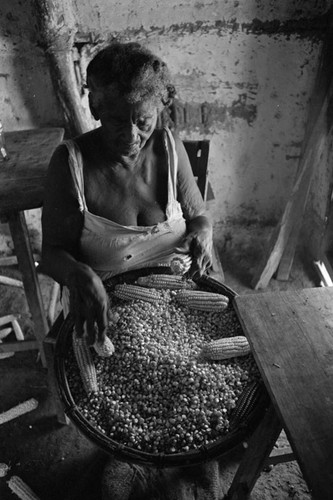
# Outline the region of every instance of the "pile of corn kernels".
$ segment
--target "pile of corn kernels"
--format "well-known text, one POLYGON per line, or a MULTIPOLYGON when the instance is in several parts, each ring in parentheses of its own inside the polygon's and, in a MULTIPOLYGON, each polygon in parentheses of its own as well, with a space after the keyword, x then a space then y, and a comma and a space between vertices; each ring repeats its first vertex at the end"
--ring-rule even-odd
POLYGON ((111 297, 112 320, 108 332, 116 351, 110 358, 100 358, 92 351, 100 391, 89 396, 85 394, 73 353, 69 352, 66 362, 67 377, 74 400, 85 418, 97 429, 114 440, 135 449, 151 453, 178 453, 196 449, 204 444, 208 444, 228 433, 230 416, 244 387, 260 377, 252 355, 221 361, 207 362, 200 355, 204 343, 223 337, 230 337, 244 334, 232 306, 221 312, 206 312, 190 310, 176 303, 170 290, 159 291, 167 301, 154 304, 137 300, 127 302, 111 297))

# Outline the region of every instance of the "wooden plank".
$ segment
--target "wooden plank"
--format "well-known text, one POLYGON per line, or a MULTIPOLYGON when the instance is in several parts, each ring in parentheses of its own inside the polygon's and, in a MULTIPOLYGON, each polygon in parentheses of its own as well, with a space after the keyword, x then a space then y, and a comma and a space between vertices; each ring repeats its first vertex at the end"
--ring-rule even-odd
POLYGON ((282 427, 279 419, 272 404, 268 409, 262 420, 248 442, 248 446, 228 492, 227 496, 227 500, 247 500, 260 474, 281 431, 282 427))
POLYGON ((282 463, 291 461, 296 460, 296 459, 292 450, 289 446, 285 448, 279 449, 273 449, 265 465, 267 466, 272 465, 274 465, 282 463))
MULTIPOLYGON (((332 87, 333 69, 332 56, 333 44, 332 13, 329 13, 328 18, 329 29, 327 30, 326 39, 322 51, 316 78, 309 106, 308 119, 302 145, 301 158, 297 174, 299 173, 302 163, 302 159, 307 153, 308 142, 314 130, 315 125, 320 113, 322 104, 327 96, 329 103, 332 96, 332 87)), ((285 281, 289 279, 290 274, 296 250, 301 227, 301 223, 296 222, 292 233, 289 238, 278 268, 277 279, 285 281)), ((304 201, 304 205, 301 216, 303 214, 308 194, 307 192, 304 201)), ((325 129, 328 137, 328 123, 326 123, 325 129)), ((315 168, 320 170, 320 161, 315 168)))
POLYGON ((25 341, 6 342, 2 342, 0 345, 0 353, 11 352, 18 352, 30 350, 37 350, 39 349, 39 345, 37 341, 38 340, 23 340, 25 341))
POLYGON ((309 107, 308 116, 295 183, 281 221, 271 240, 262 262, 260 264, 252 282, 253 288, 258 289, 265 288, 274 273, 278 270, 277 279, 282 280, 288 280, 295 253, 304 212, 313 175, 316 169, 320 167, 320 153, 326 146, 325 139, 329 134, 332 126, 327 118, 330 114, 330 104, 333 93, 333 65, 331 56, 333 47, 333 25, 332 12, 328 16, 328 28, 320 59, 316 78, 309 107))
POLYGON ((327 97, 324 102, 308 143, 302 160, 300 173, 294 185, 280 222, 272 237, 266 253, 256 272, 252 281, 252 285, 255 290, 265 288, 276 271, 286 247, 288 240, 301 222, 313 175, 316 167, 320 160, 320 156, 327 134, 327 113, 329 103, 327 97))
POLYGON ((44 183, 49 162, 53 152, 56 147, 62 140, 64 133, 64 129, 60 128, 42 128, 5 133, 6 146, 10 160, 1 163, 0 176, 0 213, 4 214, 14 211, 21 211, 40 207, 43 201, 44 183))
POLYGON ((295 226, 289 237, 285 248, 280 260, 278 267, 276 279, 280 281, 288 281, 290 277, 290 274, 295 255, 298 241, 299 237, 301 224, 300 224, 296 228, 295 226))
POLYGON ((44 367, 46 364, 43 348, 43 340, 48 331, 48 326, 41 292, 36 271, 25 218, 23 212, 18 213, 12 213, 9 217, 9 225, 20 270, 21 270, 24 287, 27 300, 34 324, 34 333, 39 343, 42 361, 44 367))
POLYGON ((333 288, 312 288, 296 291, 253 294, 236 297, 234 302, 238 316, 252 348, 255 359, 261 372, 262 376, 308 485, 313 491, 314 498, 321 500, 332 500, 333 484, 333 402, 332 394, 333 376, 333 288))

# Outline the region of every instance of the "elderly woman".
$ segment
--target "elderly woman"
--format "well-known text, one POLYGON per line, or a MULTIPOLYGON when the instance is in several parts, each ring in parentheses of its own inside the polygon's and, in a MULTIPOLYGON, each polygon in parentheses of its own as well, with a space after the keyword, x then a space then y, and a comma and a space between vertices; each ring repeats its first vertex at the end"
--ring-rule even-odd
POLYGON ((107 324, 107 296, 103 283, 108 277, 136 268, 169 263, 175 252, 188 254, 192 257, 190 275, 201 275, 211 265, 212 227, 205 213, 203 202, 192 173, 190 163, 181 140, 167 129, 156 130, 158 115, 173 97, 174 91, 166 64, 146 49, 135 43, 124 44, 112 43, 97 54, 86 70, 90 109, 94 118, 100 121, 100 127, 71 140, 64 141, 55 151, 50 163, 46 185, 42 221, 43 243, 42 259, 44 271, 64 286, 64 298, 69 289, 69 301, 79 335, 86 328, 92 342, 96 326, 100 339, 104 337, 107 324))

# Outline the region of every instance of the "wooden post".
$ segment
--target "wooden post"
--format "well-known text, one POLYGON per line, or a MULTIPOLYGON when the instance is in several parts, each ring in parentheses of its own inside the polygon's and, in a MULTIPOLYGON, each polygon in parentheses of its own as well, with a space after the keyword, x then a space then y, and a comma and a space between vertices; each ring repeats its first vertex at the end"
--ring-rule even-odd
POLYGON ((50 69, 56 93, 62 107, 71 135, 77 135, 88 131, 88 120, 81 102, 81 98, 74 67, 73 57, 72 53, 74 45, 74 38, 76 31, 76 25, 71 0, 33 0, 33 4, 36 12, 36 16, 39 35, 39 44, 45 51, 48 57, 50 65, 50 69))

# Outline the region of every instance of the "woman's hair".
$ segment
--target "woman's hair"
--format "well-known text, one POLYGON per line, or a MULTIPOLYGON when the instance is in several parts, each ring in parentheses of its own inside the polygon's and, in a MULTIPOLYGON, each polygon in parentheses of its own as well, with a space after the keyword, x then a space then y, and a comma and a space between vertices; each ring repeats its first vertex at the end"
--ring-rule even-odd
POLYGON ((108 91, 115 92, 115 94, 125 98, 128 102, 133 103, 141 102, 147 99, 155 99, 157 103, 161 103, 164 105, 170 105, 175 94, 175 89, 171 81, 171 77, 168 69, 165 63, 151 52, 137 43, 125 43, 113 42, 96 54, 87 67, 87 85, 92 93, 108 91))

